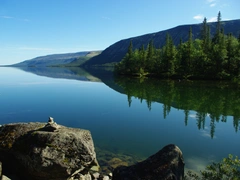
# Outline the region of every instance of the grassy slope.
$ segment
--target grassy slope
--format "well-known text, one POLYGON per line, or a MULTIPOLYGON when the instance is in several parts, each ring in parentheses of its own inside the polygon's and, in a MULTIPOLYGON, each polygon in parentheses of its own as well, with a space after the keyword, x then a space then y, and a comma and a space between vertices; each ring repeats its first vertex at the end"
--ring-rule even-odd
POLYGON ((89 52, 86 56, 80 57, 70 63, 62 65, 59 66, 71 67, 75 67, 79 66, 87 61, 93 57, 98 55, 101 54, 102 51, 91 51, 93 52, 89 52))

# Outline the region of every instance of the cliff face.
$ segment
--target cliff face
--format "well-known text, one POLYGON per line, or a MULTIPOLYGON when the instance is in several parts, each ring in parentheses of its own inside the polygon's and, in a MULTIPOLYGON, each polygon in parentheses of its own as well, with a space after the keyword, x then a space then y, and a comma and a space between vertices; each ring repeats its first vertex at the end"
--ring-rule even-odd
MULTIPOLYGON (((152 39, 156 48, 161 47, 165 44, 166 34, 168 33, 171 35, 175 45, 179 44, 181 37, 183 42, 187 41, 188 39, 188 33, 191 26, 192 28, 193 38, 195 39, 200 37, 201 27, 202 29, 202 24, 195 24, 191 25, 185 25, 174 27, 174 28, 158 32, 144 35, 127 39, 121 40, 115 43, 104 50, 101 54, 90 59, 90 60, 83 64, 83 66, 102 65, 102 64, 118 62, 123 58, 127 51, 130 41, 131 39, 133 44, 133 49, 139 48, 143 45, 144 45, 146 49, 148 43, 149 43, 152 39)), ((225 34, 232 33, 233 36, 238 37, 240 33, 240 18, 239 20, 223 21, 222 24, 224 31, 225 34)), ((215 34, 216 30, 216 23, 207 23, 210 27, 211 35, 212 36, 215 34)))

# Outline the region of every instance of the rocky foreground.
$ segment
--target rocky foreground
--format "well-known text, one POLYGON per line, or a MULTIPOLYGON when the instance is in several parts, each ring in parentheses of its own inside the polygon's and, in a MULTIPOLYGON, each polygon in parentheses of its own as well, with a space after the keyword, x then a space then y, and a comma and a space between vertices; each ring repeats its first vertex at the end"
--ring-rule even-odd
POLYGON ((0 127, 0 179, 25 180, 95 180, 99 179, 110 180, 162 180, 179 180, 183 179, 184 173, 184 163, 181 150, 175 145, 171 144, 166 146, 155 154, 143 161, 130 166, 119 166, 114 169, 112 173, 105 175, 98 172, 100 168, 97 160, 92 137, 90 131, 81 129, 67 127, 56 124, 53 120, 53 118, 49 118, 48 123, 20 123, 4 125, 0 127))

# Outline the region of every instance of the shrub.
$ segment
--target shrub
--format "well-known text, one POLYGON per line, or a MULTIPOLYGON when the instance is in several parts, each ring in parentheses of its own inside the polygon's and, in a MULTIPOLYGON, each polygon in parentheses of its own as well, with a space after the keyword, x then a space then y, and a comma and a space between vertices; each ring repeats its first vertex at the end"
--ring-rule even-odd
POLYGON ((218 163, 213 163, 205 168, 205 170, 201 171, 201 177, 189 171, 186 175, 185 178, 187 180, 189 179, 194 180, 201 180, 199 179, 206 180, 227 180, 231 179, 232 180, 236 180, 240 179, 240 161, 237 156, 234 158, 233 159, 233 155, 229 154, 230 155, 226 158, 222 158, 224 159, 220 162, 218 163))

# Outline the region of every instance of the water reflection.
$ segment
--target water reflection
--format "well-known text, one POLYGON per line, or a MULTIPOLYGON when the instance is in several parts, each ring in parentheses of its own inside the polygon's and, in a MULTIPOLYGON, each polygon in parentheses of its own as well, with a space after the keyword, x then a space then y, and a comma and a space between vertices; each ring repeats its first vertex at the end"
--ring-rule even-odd
POLYGON ((83 69, 82 68, 74 67, 63 68, 55 67, 17 67, 17 68, 22 70, 28 72, 41 76, 44 76, 53 78, 72 79, 83 81, 90 81, 97 82, 101 81, 100 79, 94 76, 93 76, 83 69))
POLYGON ((216 123, 223 123, 227 121, 227 116, 233 116, 233 126, 236 132, 239 130, 240 112, 240 98, 239 87, 235 85, 228 82, 215 82, 187 81, 175 81, 167 80, 145 79, 121 78, 115 78, 115 83, 122 87, 127 95, 128 103, 131 107, 132 97, 138 98, 141 102, 145 101, 148 108, 150 111, 153 102, 158 102, 163 104, 163 118, 165 119, 167 115, 171 112, 171 107, 184 110, 185 118, 185 124, 187 126, 190 114, 191 109, 192 110, 196 111, 196 123, 199 130, 204 129, 207 115, 211 119, 210 126, 210 135, 213 139, 216 128, 216 123))
POLYGON ((216 123, 223 123, 227 121, 227 116, 233 116, 233 127, 237 133, 239 129, 240 115, 240 87, 234 84, 227 82, 197 81, 176 81, 168 80, 146 79, 119 77, 114 77, 110 69, 97 68, 84 70, 84 69, 76 67, 66 68, 50 68, 45 67, 41 68, 21 67, 22 70, 33 73, 38 75, 56 78, 74 79, 84 81, 101 81, 114 90, 127 95, 128 105, 131 106, 132 98, 138 98, 140 102, 145 101, 148 108, 150 111, 153 102, 157 102, 163 104, 163 118, 165 119, 170 113, 172 107, 178 109, 184 110, 184 122, 187 126, 189 119, 191 110, 197 111, 195 117, 196 121, 196 124, 199 130, 205 130, 206 117, 210 117, 210 137, 213 138, 216 130, 216 123))
POLYGON ((128 105, 131 106, 132 98, 138 98, 141 102, 145 101, 148 108, 150 111, 153 102, 157 102, 163 104, 163 118, 165 119, 170 113, 172 107, 178 109, 184 110, 184 122, 187 126, 190 115, 190 111, 192 110, 196 111, 195 120, 196 118, 196 124, 199 130, 204 130, 205 127, 206 117, 210 117, 210 137, 213 138, 216 130, 216 123, 223 123, 227 121, 227 116, 233 116, 233 127, 237 133, 239 129, 240 115, 240 87, 234 84, 227 82, 197 81, 176 81, 168 80, 146 79, 119 77, 113 77, 111 70, 100 68, 88 69, 87 71, 81 68, 76 67, 68 68, 49 68, 45 67, 41 68, 23 67, 21 69, 38 75, 56 78, 74 79, 84 81, 101 81, 114 90, 127 95, 128 105))
POLYGON ((97 149, 98 159, 102 165, 106 164, 105 161, 115 157, 122 159, 130 164, 136 161, 144 159, 155 153, 161 148, 170 143, 177 144, 183 151, 187 168, 195 169, 202 168, 211 161, 217 161, 228 155, 228 153, 239 155, 239 133, 234 133, 239 130, 239 115, 240 111, 239 94, 239 88, 231 84, 227 83, 172 81, 162 81, 150 79, 113 78, 112 72, 97 68, 84 70, 79 68, 23 68, 22 70, 42 76, 52 77, 51 78, 39 77, 28 73, 12 70, 5 70, 7 73, 2 72, 1 90, 0 94, 1 100, 1 116, 0 120, 1 124, 5 123, 22 121, 27 122, 36 121, 42 122, 49 115, 54 117, 58 123, 67 126, 87 129, 91 131, 97 149), (82 81, 100 81, 104 83, 91 83, 82 81), (70 81, 64 79, 74 79, 78 81, 70 81), (8 80, 10 82, 6 84, 6 76, 8 80), (130 162, 128 157, 132 157, 130 162))

